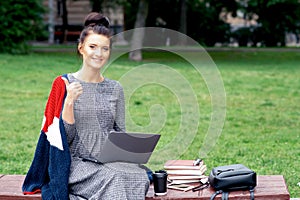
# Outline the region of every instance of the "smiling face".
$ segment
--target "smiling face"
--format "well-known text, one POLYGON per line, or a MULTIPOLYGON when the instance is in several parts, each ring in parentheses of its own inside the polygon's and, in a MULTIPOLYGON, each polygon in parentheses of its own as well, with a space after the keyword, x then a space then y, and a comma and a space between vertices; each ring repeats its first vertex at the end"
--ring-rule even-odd
POLYGON ((100 70, 103 67, 107 61, 110 55, 110 39, 106 36, 103 35, 90 32, 88 36, 85 39, 83 43, 79 43, 78 48, 79 51, 83 58, 83 67, 88 67, 88 68, 100 70))

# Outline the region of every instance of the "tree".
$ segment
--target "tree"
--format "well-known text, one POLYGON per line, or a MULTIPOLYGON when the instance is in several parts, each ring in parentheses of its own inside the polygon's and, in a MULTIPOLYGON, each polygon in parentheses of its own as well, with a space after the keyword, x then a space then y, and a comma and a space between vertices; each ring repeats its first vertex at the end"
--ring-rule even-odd
MULTIPOLYGON (((184 33, 182 34, 187 34, 187 9, 186 0, 180 0, 181 7, 180 12, 180 23, 179 32, 184 33)), ((184 37, 180 37, 178 42, 178 45, 186 45, 187 41, 186 39, 188 38, 184 37)))
POLYGON ((214 46, 218 42, 223 43, 229 41, 230 31, 230 25, 224 21, 220 16, 221 12, 222 13, 236 12, 237 6, 235 0, 226 0, 222 1, 216 0, 205 0, 201 1, 195 0, 190 0, 188 6, 188 13, 187 17, 189 22, 193 22, 192 24, 188 24, 187 30, 187 34, 194 39, 203 45, 208 46, 214 46))
POLYGON ((185 19, 181 20, 180 16, 183 15, 185 16, 187 13, 187 9, 181 7, 182 4, 187 5, 189 1, 187 0, 163 0, 165 1, 157 0, 152 0, 150 1, 149 2, 149 12, 150 14, 148 15, 146 25, 149 26, 153 27, 153 26, 166 28, 174 30, 179 30, 185 33, 185 27, 181 28, 182 25, 187 25, 187 24, 183 22, 187 20, 185 19), (181 11, 183 10, 184 12, 181 11))
POLYGON ((141 61, 142 59, 142 50, 141 50, 145 33, 143 27, 145 27, 147 15, 148 15, 148 4, 147 0, 140 0, 135 24, 132 38, 131 43, 131 51, 129 54, 129 59, 132 60, 137 61, 141 61))
POLYGON ((49 31, 48 42, 49 44, 53 44, 54 42, 54 31, 55 33, 54 22, 55 17, 54 10, 54 0, 48 0, 48 33, 49 31))
MULTIPOLYGON (((259 42, 266 46, 270 46, 285 45, 285 34, 288 32, 300 34, 300 4, 299 0, 238 0, 188 0, 152 0, 148 2, 149 6, 149 15, 146 21, 146 26, 156 26, 163 27, 179 31, 189 36, 206 46, 214 46, 216 42, 224 43, 229 42, 230 37, 234 37, 239 38, 240 45, 247 45, 250 39, 254 45, 259 42), (231 14, 234 18, 238 12, 244 13, 244 20, 250 20, 254 19, 258 22, 258 26, 248 27, 241 29, 236 32, 232 33, 230 25, 226 21, 226 14, 231 14)), ((135 13, 131 11, 138 6, 132 6, 130 14, 126 8, 126 19, 131 21, 135 13)), ((132 25, 127 20, 126 25, 132 25)), ((130 0, 130 2, 135 2, 138 0, 130 0)), ((174 40, 171 42, 174 44, 174 40)))
MULTIPOLYGON (((230 28, 229 24, 225 23, 220 17, 220 12, 235 12, 237 5, 236 0, 221 0, 223 1, 215 0, 166 0, 162 1, 158 0, 150 0, 149 3, 149 12, 150 14, 147 19, 147 26, 156 26, 163 27, 174 30, 178 31, 193 38, 202 44, 207 46, 211 46, 218 42, 223 42, 229 40, 230 28)), ((186 43, 173 38, 171 41, 172 44, 180 45, 184 45, 186 43)))
POLYGON ((42 20, 42 14, 44 13, 44 9, 41 0, 27 0, 25 4, 23 1, 15 0, 5 0, 0 3, 0 40, 0 52, 4 52, 16 54, 17 53, 27 53, 29 50, 29 46, 28 41, 33 40, 45 33, 45 27, 42 20))
POLYGON ((68 25, 68 12, 66 2, 68 0, 57 0, 58 13, 59 17, 60 15, 62 19, 62 24, 61 28, 62 26, 61 32, 62 30, 62 39, 59 41, 62 43, 64 43, 66 40, 69 23, 68 25))
POLYGON ((62 11, 63 9, 62 18, 62 22, 63 22, 62 26, 62 30, 63 34, 64 42, 66 41, 66 36, 68 29, 68 13, 67 9, 66 0, 61 0, 62 4, 62 11))
POLYGON ((101 12, 102 8, 102 3, 103 5, 104 0, 90 0, 92 8, 92 12, 101 12))
POLYGON ((254 35, 260 36, 260 41, 266 46, 278 46, 278 44, 281 46, 285 46, 285 33, 289 32, 296 33, 300 30, 299 24, 300 20, 300 4, 298 0, 290 0, 286 1, 272 0, 264 1, 266 0, 250 0, 247 2, 247 6, 242 8, 246 14, 248 18, 252 19, 256 16, 258 16, 257 23, 258 21, 259 26, 254 28, 254 35))

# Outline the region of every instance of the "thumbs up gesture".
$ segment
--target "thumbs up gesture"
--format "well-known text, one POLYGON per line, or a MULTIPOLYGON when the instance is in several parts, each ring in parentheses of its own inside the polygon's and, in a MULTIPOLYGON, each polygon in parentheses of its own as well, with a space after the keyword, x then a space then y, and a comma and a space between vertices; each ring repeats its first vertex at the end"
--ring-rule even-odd
POLYGON ((71 104, 73 104, 75 100, 77 100, 80 95, 82 94, 83 90, 82 86, 79 82, 75 82, 69 83, 69 82, 66 78, 62 77, 62 79, 65 83, 67 92, 66 101, 66 103, 71 104))

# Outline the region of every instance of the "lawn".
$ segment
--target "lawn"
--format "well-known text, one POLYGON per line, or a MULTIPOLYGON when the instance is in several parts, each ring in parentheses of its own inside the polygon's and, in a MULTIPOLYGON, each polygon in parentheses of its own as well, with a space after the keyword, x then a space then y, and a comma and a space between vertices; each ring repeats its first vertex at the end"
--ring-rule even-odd
MULTIPOLYGON (((126 98, 127 129, 131 131, 154 132, 160 133, 162 137, 148 166, 154 170, 162 168, 164 160, 172 158, 193 159, 202 156, 201 149, 208 146, 204 159, 208 167, 207 173, 213 166, 241 163, 256 171, 259 175, 272 174, 282 174, 285 178, 292 197, 299 197, 299 189, 300 149, 300 93, 300 51, 214 51, 208 52, 214 62, 206 58, 201 63, 200 73, 192 64, 172 53, 147 51, 143 62, 134 62, 128 61, 125 55, 113 61, 103 74, 109 78, 119 80, 124 87, 126 98), (213 136, 213 140, 205 140, 208 133, 213 136), (213 114, 221 112, 220 119, 213 114), (206 77, 213 77, 217 80, 210 80, 206 77), (214 102, 216 98, 222 100, 214 102)), ((41 126, 44 108, 53 79, 60 74, 75 71, 80 68, 80 59, 73 53, 33 53, 29 55, 22 55, 14 56, 0 53, 0 174, 25 174, 30 166, 41 126)), ((195 52, 187 52, 193 59, 201 61, 202 57, 195 52)))

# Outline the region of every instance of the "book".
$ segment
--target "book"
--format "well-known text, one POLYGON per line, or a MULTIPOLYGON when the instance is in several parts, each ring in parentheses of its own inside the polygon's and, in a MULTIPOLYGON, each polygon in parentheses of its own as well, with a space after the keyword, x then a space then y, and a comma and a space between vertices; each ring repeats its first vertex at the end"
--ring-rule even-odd
POLYGON ((200 165, 193 165, 194 160, 170 160, 165 163, 164 168, 166 170, 171 170, 175 169, 182 170, 196 170, 201 169, 201 168, 204 164, 204 162, 202 161, 198 164, 200 165))
POLYGON ((168 189, 173 189, 182 191, 186 192, 193 189, 194 188, 198 186, 196 186, 185 184, 170 184, 168 185, 167 186, 168 189))
POLYGON ((202 175, 168 175, 168 179, 173 180, 200 180, 207 177, 208 176, 202 175))
POLYGON ((208 180, 208 177, 207 177, 205 178, 204 178, 200 180, 190 180, 190 182, 185 180, 175 180, 168 184, 167 187, 170 189, 174 189, 178 190, 185 191, 185 192, 195 188, 200 186, 198 185, 200 184, 196 184, 196 183, 207 184, 208 180))
POLYGON ((205 173, 207 169, 205 164, 204 164, 203 160, 196 165, 194 165, 194 161, 192 160, 170 160, 165 163, 164 168, 168 175, 168 178, 170 181, 167 188, 172 189, 184 191, 188 191, 193 189, 195 184, 204 182, 207 178, 204 173, 205 173))
POLYGON ((179 180, 181 179, 177 180, 171 180, 170 184, 181 184, 196 183, 200 183, 204 184, 208 182, 208 177, 206 176, 202 177, 204 178, 198 179, 185 179, 179 180))
POLYGON ((200 176, 204 174, 207 168, 206 169, 206 165, 203 165, 199 168, 201 169, 172 169, 166 170, 167 174, 170 175, 189 175, 193 176, 197 175, 200 176))
POLYGON ((200 183, 201 179, 185 179, 181 180, 173 180, 172 179, 171 184, 183 184, 196 183, 200 183))

